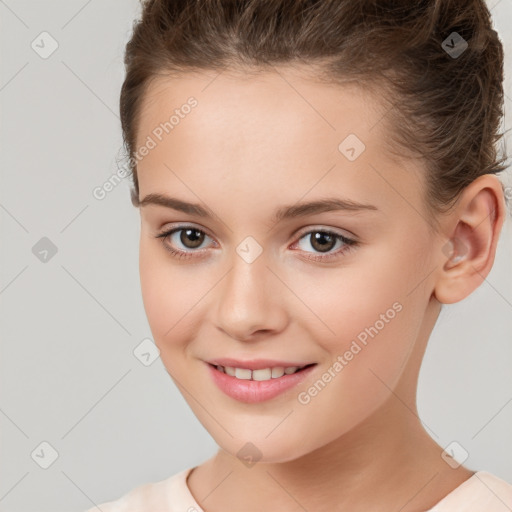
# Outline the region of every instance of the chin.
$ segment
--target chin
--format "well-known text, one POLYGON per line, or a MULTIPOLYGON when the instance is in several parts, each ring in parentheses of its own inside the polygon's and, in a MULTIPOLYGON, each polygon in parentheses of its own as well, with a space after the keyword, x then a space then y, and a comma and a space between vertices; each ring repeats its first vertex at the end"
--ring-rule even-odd
POLYGON ((228 453, 233 457, 239 459, 248 469, 258 463, 272 463, 272 464, 289 462, 298 459, 311 451, 303 442, 285 435, 281 437, 277 434, 274 439, 260 440, 258 436, 252 439, 248 438, 230 438, 228 442, 224 442, 221 444, 216 440, 223 450, 228 453))

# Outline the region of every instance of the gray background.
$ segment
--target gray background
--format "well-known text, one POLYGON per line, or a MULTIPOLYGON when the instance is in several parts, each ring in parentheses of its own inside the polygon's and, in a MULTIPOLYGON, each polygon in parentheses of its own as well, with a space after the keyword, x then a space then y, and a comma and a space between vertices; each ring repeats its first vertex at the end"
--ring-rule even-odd
MULTIPOLYGON (((142 340, 151 336, 142 303, 138 271, 139 212, 130 204, 128 180, 124 180, 101 201, 94 198, 92 192, 118 170, 117 158, 122 145, 117 103, 124 74, 122 52, 139 9, 137 0, 55 0, 51 2, 0 0, 1 67, 0 72, 1 125, 0 254, 1 371, 0 422, 1 434, 0 511, 82 511, 98 503, 119 497, 141 483, 160 480, 211 457, 217 446, 200 425, 158 359, 150 366, 143 365, 132 353, 142 340), (60 46, 45 60, 30 46, 43 30, 49 32, 60 46), (58 251, 43 263, 32 250, 49 244, 48 238, 58 251), (58 458, 47 470, 40 467, 52 455, 42 442, 48 442, 58 453, 58 458)), ((463 302, 445 307, 431 338, 420 376, 418 402, 420 416, 443 448, 455 440, 470 453, 465 465, 476 470, 487 470, 512 483, 512 273, 512 217, 508 212, 494 267, 485 282, 463 302)), ((488 2, 506 52, 506 113, 512 119, 511 57, 512 53, 512 6, 508 0, 488 2)), ((510 170, 500 178, 510 187, 510 170)))

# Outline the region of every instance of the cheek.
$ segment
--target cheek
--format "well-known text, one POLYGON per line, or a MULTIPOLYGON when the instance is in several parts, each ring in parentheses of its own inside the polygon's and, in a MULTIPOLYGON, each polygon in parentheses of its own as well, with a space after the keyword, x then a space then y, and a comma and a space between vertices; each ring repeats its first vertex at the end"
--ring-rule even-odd
POLYGON ((140 243, 139 266, 141 289, 145 311, 155 344, 159 348, 161 359, 168 372, 180 380, 185 377, 184 371, 188 363, 183 361, 189 354, 188 350, 193 340, 200 337, 199 331, 203 327, 206 311, 212 307, 210 292, 220 277, 215 271, 185 263, 181 265, 172 260, 172 256, 163 248, 159 246, 160 242, 142 238, 140 243))
POLYGON ((418 335, 424 313, 420 294, 413 292, 412 276, 419 280, 410 256, 404 255, 404 259, 382 253, 377 265, 374 260, 367 265, 358 266, 357 272, 348 267, 316 275, 316 280, 311 276, 302 279, 297 295, 304 297, 309 309, 296 317, 301 324, 301 330, 309 332, 311 338, 324 349, 333 363, 341 358, 343 368, 336 373, 341 393, 358 389, 359 400, 366 396, 371 399, 388 392, 386 385, 392 387, 396 384, 418 335), (345 388, 347 381, 351 386, 345 388))
POLYGON ((308 426, 308 417, 329 418, 329 421, 320 421, 310 426, 323 439, 334 439, 342 433, 350 430, 383 404, 390 396, 406 366, 406 362, 415 343, 421 320, 420 308, 411 303, 414 294, 407 296, 411 289, 401 280, 395 278, 394 268, 384 266, 384 271, 373 266, 373 274, 369 268, 364 280, 358 279, 348 271, 310 285, 309 290, 319 290, 302 296, 308 297, 307 305, 319 316, 305 314, 301 319, 301 330, 308 333, 328 356, 317 380, 300 389, 298 412, 304 415, 304 422, 308 426))
POLYGON ((165 253, 165 249, 156 246, 154 241, 141 240, 139 259, 139 270, 142 296, 146 315, 156 344, 162 352, 164 344, 172 344, 172 339, 179 339, 178 334, 185 324, 183 320, 187 318, 187 312, 197 300, 197 292, 186 278, 186 273, 170 261, 171 256, 165 253))

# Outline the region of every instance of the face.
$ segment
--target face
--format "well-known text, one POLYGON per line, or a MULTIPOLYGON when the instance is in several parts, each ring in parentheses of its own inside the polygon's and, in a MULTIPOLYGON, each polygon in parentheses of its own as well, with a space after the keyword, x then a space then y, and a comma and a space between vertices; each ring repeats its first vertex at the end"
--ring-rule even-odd
MULTIPOLYGON (((144 305, 152 333, 163 363, 195 414, 221 447, 234 455, 250 441, 257 447, 264 463, 296 459, 354 430, 387 402, 426 333, 425 316, 432 297, 432 286, 427 277, 436 241, 428 230, 423 200, 424 180, 420 163, 396 163, 386 150, 385 105, 355 85, 337 86, 316 83, 296 71, 281 69, 280 74, 270 72, 250 77, 233 74, 191 74, 154 81, 145 96, 137 133, 137 148, 149 147, 137 166, 141 201, 153 193, 201 206, 209 216, 149 202, 141 206, 140 275, 144 305), (294 386, 272 398, 255 402, 229 396, 216 385, 208 362, 218 358, 281 360, 301 365, 316 363, 294 386), (371 205, 361 209, 302 209, 297 206, 326 199, 371 205), (175 113, 172 129, 161 127, 175 113), (276 212, 289 212, 276 218, 276 212)), ((405 384, 414 387, 413 376, 405 384)))

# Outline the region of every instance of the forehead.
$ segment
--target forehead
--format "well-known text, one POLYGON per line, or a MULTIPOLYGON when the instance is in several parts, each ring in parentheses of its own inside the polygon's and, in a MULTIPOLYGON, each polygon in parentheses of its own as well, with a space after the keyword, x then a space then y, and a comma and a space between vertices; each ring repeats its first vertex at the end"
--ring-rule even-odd
POLYGON ((157 78, 148 88, 141 106, 137 135, 137 147, 141 147, 150 136, 157 144, 138 164, 140 196, 176 186, 176 175, 184 177, 198 190, 211 191, 219 188, 219 182, 239 194, 266 194, 270 185, 276 190, 289 191, 291 199, 297 200, 313 187, 315 191, 337 189, 344 195, 363 202, 370 197, 385 210, 385 201, 397 201, 400 191, 414 201, 420 199, 420 190, 415 191, 417 197, 411 197, 411 187, 418 186, 418 165, 402 165, 385 148, 390 129, 384 117, 390 106, 384 99, 353 82, 341 85, 318 82, 312 75, 293 69, 280 67, 272 71, 248 74, 228 72, 186 73, 178 76, 157 78), (175 121, 168 132, 157 131, 174 113, 175 121), (193 108, 183 108, 191 97, 197 102, 193 108), (356 159, 349 160, 350 150, 355 147, 356 159), (155 137, 155 128, 161 138, 155 137))
POLYGON ((285 127, 289 132, 307 135, 330 132, 338 137, 349 129, 368 140, 371 130, 376 140, 387 128, 384 116, 389 107, 383 95, 373 92, 356 81, 347 81, 344 85, 320 82, 308 68, 280 67, 265 71, 244 73, 240 71, 224 70, 220 72, 208 71, 184 73, 170 77, 161 76, 152 81, 146 91, 140 108, 139 129, 139 138, 183 105, 191 97, 197 99, 199 108, 194 109, 194 113, 200 112, 200 126, 207 123, 221 128, 226 133, 233 131, 253 134, 258 133, 272 137, 273 133, 285 127))

